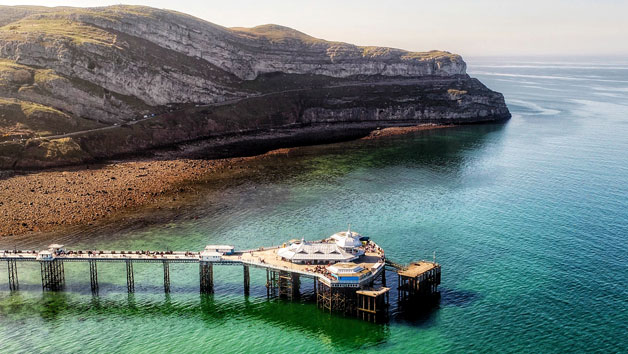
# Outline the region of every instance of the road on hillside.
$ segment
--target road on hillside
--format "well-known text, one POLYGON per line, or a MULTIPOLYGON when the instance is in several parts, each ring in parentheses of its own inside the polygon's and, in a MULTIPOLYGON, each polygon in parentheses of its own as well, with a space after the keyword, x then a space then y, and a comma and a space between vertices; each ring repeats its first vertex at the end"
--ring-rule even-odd
MULTIPOLYGON (((305 91, 316 89, 329 89, 347 87, 372 86, 389 85, 410 85, 419 84, 437 81, 456 81, 459 79, 419 79, 397 80, 373 82, 359 82, 337 85, 333 85, 316 88, 306 88, 278 91, 248 96, 219 102, 201 105, 197 105, 197 107, 216 107, 238 103, 249 99, 260 98, 272 95, 305 91)), ((125 126, 133 125, 142 122, 157 118, 164 114, 160 114, 132 121, 121 123, 117 123, 110 126, 80 131, 57 135, 38 137, 29 140, 46 140, 59 139, 81 135, 95 132, 111 130, 125 126)), ((174 113, 183 111, 184 109, 176 111, 168 113, 174 113)), ((29 139, 21 139, 21 141, 25 141, 29 139)))

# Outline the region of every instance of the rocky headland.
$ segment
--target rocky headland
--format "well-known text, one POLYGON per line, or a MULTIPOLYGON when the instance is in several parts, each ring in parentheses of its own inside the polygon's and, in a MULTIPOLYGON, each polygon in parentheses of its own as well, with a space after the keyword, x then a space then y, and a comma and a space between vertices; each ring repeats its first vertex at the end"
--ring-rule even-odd
POLYGON ((260 136, 259 143, 263 145, 269 134, 289 134, 285 145, 324 142, 321 138, 347 139, 366 135, 377 127, 425 124, 460 124, 502 120, 511 117, 502 96, 466 74, 466 65, 461 56, 441 51, 418 53, 391 48, 364 47, 318 39, 292 29, 276 25, 267 25, 251 28, 225 28, 182 13, 137 6, 113 6, 96 8, 0 7, 0 169, 27 169, 78 164, 140 153, 189 141, 240 138, 247 143, 260 136))

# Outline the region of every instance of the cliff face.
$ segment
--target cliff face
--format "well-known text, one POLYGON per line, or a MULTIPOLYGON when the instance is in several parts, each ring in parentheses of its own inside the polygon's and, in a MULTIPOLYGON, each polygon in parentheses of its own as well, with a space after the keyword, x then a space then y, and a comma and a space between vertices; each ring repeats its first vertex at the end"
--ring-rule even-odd
MULTIPOLYGON (((268 25, 251 28, 225 28, 181 13, 136 6, 114 6, 91 9, 20 7, 0 7, 0 134, 0 166, 53 165, 109 156, 186 140, 260 129, 260 125, 267 128, 276 128, 289 124, 321 124, 355 122, 471 122, 497 120, 510 117, 503 98, 466 75, 466 65, 459 55, 438 51, 416 53, 390 48, 355 46, 351 44, 325 41, 282 26, 268 25), (239 126, 214 124, 192 131, 182 124, 171 125, 159 140, 133 129, 124 141, 139 141, 106 153, 93 151, 89 146, 104 145, 91 139, 118 139, 121 129, 106 129, 114 124, 124 124, 155 114, 154 122, 189 121, 193 105, 244 106, 251 110, 232 108, 241 116, 228 117, 239 126), (72 159, 64 160, 64 151, 45 153, 54 145, 35 136, 71 139, 62 145, 72 145, 72 159), (274 95, 272 99, 285 102, 274 107, 259 100, 263 96, 274 95), (100 129, 96 132, 67 136, 74 131, 100 129), (35 158, 26 159, 33 149, 37 151, 35 158), (23 114, 13 113, 19 105, 23 114), (46 116, 46 124, 41 124, 42 116, 46 116)), ((217 119, 192 110, 196 126, 217 119)))

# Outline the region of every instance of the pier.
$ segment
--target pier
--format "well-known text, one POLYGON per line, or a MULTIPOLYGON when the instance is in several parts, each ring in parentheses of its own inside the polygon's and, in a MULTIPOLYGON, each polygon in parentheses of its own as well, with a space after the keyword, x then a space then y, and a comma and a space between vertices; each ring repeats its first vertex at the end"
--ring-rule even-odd
POLYGON ((42 290, 47 291, 61 291, 65 285, 64 262, 87 262, 89 266, 90 287, 94 294, 98 294, 98 264, 104 262, 125 263, 127 291, 132 294, 135 290, 133 263, 159 263, 163 268, 163 286, 165 294, 170 292, 170 263, 188 263, 199 264, 199 289, 201 293, 214 293, 214 266, 241 266, 243 270, 243 289, 246 296, 250 291, 250 267, 266 270, 267 297, 275 296, 291 301, 299 298, 302 278, 313 279, 317 306, 322 310, 356 316, 367 321, 378 321, 386 317, 390 288, 386 287, 386 269, 398 273, 398 301, 418 301, 422 298, 436 294, 441 280, 440 265, 434 262, 422 261, 401 265, 387 260, 383 249, 369 239, 349 230, 319 241, 292 240, 280 246, 237 251, 231 245, 209 245, 199 252, 175 251, 70 250, 59 244, 52 244, 45 250, 0 250, 0 261, 7 261, 9 289, 16 292, 19 288, 18 264, 25 262, 36 262, 40 264, 42 290))

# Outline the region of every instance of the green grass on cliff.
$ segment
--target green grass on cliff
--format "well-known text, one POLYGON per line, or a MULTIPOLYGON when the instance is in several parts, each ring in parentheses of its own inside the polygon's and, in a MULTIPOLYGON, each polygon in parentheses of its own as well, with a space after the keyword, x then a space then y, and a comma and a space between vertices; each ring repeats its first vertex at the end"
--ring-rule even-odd
POLYGON ((34 82, 38 84, 43 84, 54 80, 61 79, 63 78, 57 74, 52 70, 48 69, 43 69, 45 70, 37 70, 34 76, 34 82))
POLYGON ((13 141, 0 141, 0 168, 5 169, 26 167, 27 168, 53 166, 58 164, 63 165, 79 163, 91 159, 89 155, 81 149, 80 145, 72 138, 62 138, 49 140, 45 139, 33 140, 28 140, 25 144, 13 141))
POLYGON ((81 118, 75 117, 54 108, 33 102, 11 98, 0 98, 0 141, 5 141, 20 138, 61 134, 79 130, 92 129, 102 126, 101 124, 81 118))
POLYGON ((26 84, 32 84, 33 79, 32 74, 32 69, 28 67, 21 65, 17 64, 12 61, 0 59, 0 90, 4 91, 13 87, 26 84))
POLYGON ((350 44, 339 42, 333 42, 313 37, 291 28, 273 24, 268 24, 250 28, 234 27, 229 29, 239 34, 243 34, 248 36, 265 38, 271 42, 285 42, 291 40, 300 42, 309 45, 323 44, 334 45, 344 47, 348 50, 356 49, 356 52, 362 51, 362 56, 365 58, 391 57, 397 56, 404 60, 426 60, 445 57, 454 58, 458 58, 459 56, 445 51, 411 52, 399 49, 385 47, 371 46, 354 46, 350 44))
POLYGON ((370 46, 364 46, 366 47, 361 47, 363 51, 363 56, 371 58, 393 56, 398 55, 401 59, 406 60, 427 60, 435 58, 447 57, 454 58, 459 56, 445 51, 441 51, 415 52, 410 52, 398 49, 393 48, 370 46))
POLYGON ((0 58, 0 72, 1 72, 5 70, 9 70, 24 69, 27 68, 23 65, 18 64, 13 61, 5 59, 0 58))
POLYGON ((44 136, 56 133, 71 122, 71 117, 64 113, 53 108, 31 102, 13 99, 0 98, 0 134, 7 136, 17 135, 28 136, 39 135, 44 136), (54 129, 55 125, 58 129, 54 129))
POLYGON ((53 16, 41 15, 39 16, 26 18, 6 25, 0 28, 0 38, 7 40, 21 40, 26 41, 33 40, 32 35, 40 35, 41 37, 34 40, 46 43, 59 38, 68 38, 77 44, 90 43, 94 43, 108 45, 113 45, 116 39, 115 35, 109 32, 90 25, 85 24, 67 19, 59 18, 53 16))
POLYGON ((40 6, 0 6, 0 27, 12 22, 19 20, 33 14, 38 13, 44 13, 48 12, 53 11, 53 8, 46 7, 40 6))
POLYGON ((403 59, 418 59, 422 60, 429 59, 446 57, 451 59, 460 58, 460 55, 449 53, 451 52, 434 50, 433 51, 423 52, 407 52, 400 57, 403 59))
POLYGON ((229 28, 234 32, 240 34, 244 34, 253 37, 259 37, 264 38, 272 42, 283 42, 289 40, 297 40, 306 44, 310 44, 333 43, 313 37, 291 28, 274 24, 267 24, 250 28, 238 27, 229 28))
POLYGON ((10 92, 19 91, 24 85, 29 86, 34 84, 43 85, 57 79, 64 79, 52 70, 48 69, 40 69, 18 64, 12 61, 0 59, 0 92, 10 92))

